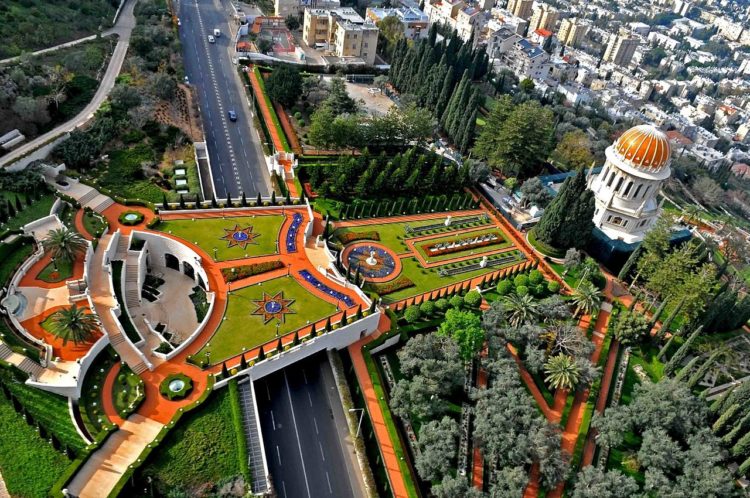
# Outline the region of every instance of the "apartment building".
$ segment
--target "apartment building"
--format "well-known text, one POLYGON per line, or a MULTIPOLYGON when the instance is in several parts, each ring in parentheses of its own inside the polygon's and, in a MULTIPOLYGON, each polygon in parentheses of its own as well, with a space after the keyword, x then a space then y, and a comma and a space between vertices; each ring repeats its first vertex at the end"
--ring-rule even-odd
POLYGON ((545 4, 541 4, 534 9, 529 24, 529 34, 539 29, 553 31, 556 24, 559 19, 559 11, 556 9, 545 4))
POLYGON ((409 7, 401 7, 399 8, 368 8, 366 12, 366 18, 371 21, 377 23, 390 16, 394 16, 398 18, 404 30, 404 36, 408 39, 414 40, 427 37, 429 29, 429 19, 427 15, 417 8, 409 7))
POLYGON ((378 29, 372 21, 366 21, 351 8, 340 8, 336 9, 305 9, 303 27, 303 40, 310 47, 328 50, 338 57, 347 58, 362 58, 367 65, 374 65, 377 45, 378 29))
POLYGON ((520 79, 530 78, 543 80, 548 76, 551 70, 550 59, 549 55, 539 46, 526 39, 521 39, 514 43, 511 49, 501 55, 501 59, 502 63, 513 71, 516 76, 520 79))
POLYGON ((590 26, 581 20, 576 18, 571 19, 563 19, 557 36, 560 43, 566 46, 576 48, 580 46, 587 34, 590 26))
POLYGON ((516 16, 526 20, 529 20, 532 14, 533 0, 509 0, 507 7, 507 10, 516 16))
POLYGON ((457 30, 459 36, 465 41, 469 40, 474 29, 480 22, 483 19, 481 10, 473 6, 469 6, 462 0, 431 0, 424 5, 424 11, 428 18, 430 23, 441 23, 453 29, 457 30))
POLYGON ((340 0, 274 0, 274 4, 275 16, 279 16, 284 18, 291 14, 296 16, 303 12, 305 8, 331 9, 340 7, 340 0))
POLYGON ((639 43, 638 39, 634 37, 626 30, 621 29, 617 34, 612 34, 609 39, 603 58, 605 62, 610 62, 622 66, 627 66, 631 61, 639 43))

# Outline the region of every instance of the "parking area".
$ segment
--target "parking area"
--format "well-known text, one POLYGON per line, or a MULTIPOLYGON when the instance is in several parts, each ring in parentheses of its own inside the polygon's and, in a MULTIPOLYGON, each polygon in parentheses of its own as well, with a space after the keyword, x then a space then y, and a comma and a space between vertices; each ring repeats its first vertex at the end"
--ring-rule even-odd
POLYGON ((393 101, 383 93, 379 91, 369 91, 375 87, 371 84, 364 84, 347 82, 346 87, 350 96, 361 103, 366 111, 371 114, 378 115, 386 114, 390 108, 394 105, 393 101))

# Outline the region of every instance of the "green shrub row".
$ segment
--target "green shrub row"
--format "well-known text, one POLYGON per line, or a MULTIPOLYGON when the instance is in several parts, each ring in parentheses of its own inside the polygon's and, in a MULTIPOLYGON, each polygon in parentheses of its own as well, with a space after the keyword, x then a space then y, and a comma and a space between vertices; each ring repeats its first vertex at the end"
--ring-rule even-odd
POLYGON ((248 264, 230 268, 222 268, 221 273, 226 283, 232 282, 260 274, 280 269, 284 267, 283 262, 277 260, 265 262, 248 264))

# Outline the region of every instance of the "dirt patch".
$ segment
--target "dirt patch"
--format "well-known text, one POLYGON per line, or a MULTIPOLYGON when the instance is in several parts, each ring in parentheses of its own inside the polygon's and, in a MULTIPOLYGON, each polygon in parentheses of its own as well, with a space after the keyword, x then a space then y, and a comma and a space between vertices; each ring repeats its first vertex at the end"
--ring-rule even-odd
POLYGON ((184 84, 180 84, 173 102, 160 101, 156 106, 154 112, 154 119, 160 123, 173 126, 178 128, 194 142, 203 140, 203 136, 198 115, 197 107, 192 88, 184 84))

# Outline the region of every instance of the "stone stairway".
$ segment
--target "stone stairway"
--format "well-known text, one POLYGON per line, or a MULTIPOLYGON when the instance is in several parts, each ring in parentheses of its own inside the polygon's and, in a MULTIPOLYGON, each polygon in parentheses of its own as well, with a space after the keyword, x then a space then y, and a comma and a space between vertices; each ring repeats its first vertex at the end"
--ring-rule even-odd
POLYGON ((13 354, 12 350, 6 345, 4 343, 0 343, 0 360, 5 360, 13 354))
POLYGON ((261 494, 266 493, 269 489, 267 477, 266 464, 263 455, 263 451, 262 436, 257 418, 254 397, 254 390, 251 379, 247 381, 239 384, 239 394, 242 410, 244 431, 247 443, 248 453, 248 462, 252 477, 252 492, 255 494, 261 494))
POLYGON ((81 205, 85 207, 89 205, 90 202, 98 196, 99 196, 99 192, 95 189, 91 189, 79 198, 78 201, 81 205))
POLYGON ((141 302, 141 295, 138 285, 138 276, 139 272, 138 263, 138 256, 130 254, 127 257, 125 264, 125 298, 127 307, 130 309, 140 306, 141 302))
POLYGON ((118 332, 118 333, 109 333, 110 343, 113 347, 123 343, 125 339, 124 335, 118 332))
POLYGON ((114 200, 107 196, 99 195, 91 201, 89 206, 97 213, 101 214, 108 208, 114 204, 114 200))
POLYGON ((135 365, 132 366, 131 369, 135 374, 139 375, 148 369, 147 365, 144 362, 140 362, 135 365))
POLYGON ((39 365, 39 364, 28 358, 25 358, 16 366, 21 370, 27 373, 34 378, 39 378, 44 371, 44 368, 39 365))
POLYGON ((116 251, 115 255, 115 259, 119 260, 123 260, 123 261, 127 259, 127 251, 129 247, 130 243, 130 236, 120 235, 118 242, 116 251))

